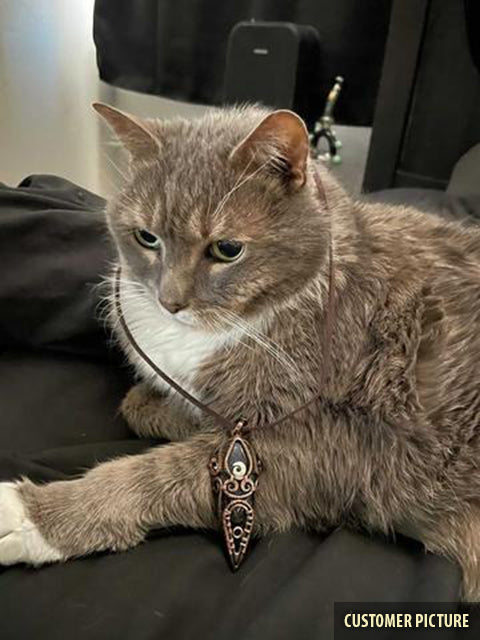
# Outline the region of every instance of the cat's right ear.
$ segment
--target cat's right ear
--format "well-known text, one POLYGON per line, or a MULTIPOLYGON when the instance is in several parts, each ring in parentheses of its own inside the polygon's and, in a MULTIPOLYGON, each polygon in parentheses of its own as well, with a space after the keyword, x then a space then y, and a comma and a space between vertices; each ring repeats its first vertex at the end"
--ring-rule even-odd
POLYGON ((132 158, 137 161, 146 161, 158 157, 160 148, 159 142, 152 133, 150 133, 140 119, 135 116, 123 112, 104 103, 96 102, 91 105, 95 111, 100 114, 130 154, 132 158))
POLYGON ((230 155, 230 161, 238 163, 242 167, 251 167, 255 169, 265 167, 276 174, 281 175, 294 190, 301 188, 306 182, 307 165, 309 154, 309 139, 307 129, 302 119, 292 111, 286 110, 277 110, 267 115, 233 150, 230 155))

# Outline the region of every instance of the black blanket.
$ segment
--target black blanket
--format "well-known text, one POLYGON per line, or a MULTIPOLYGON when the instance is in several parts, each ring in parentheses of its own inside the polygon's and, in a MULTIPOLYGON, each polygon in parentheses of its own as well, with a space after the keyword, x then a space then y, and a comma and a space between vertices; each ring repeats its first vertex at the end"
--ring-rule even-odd
MULTIPOLYGON (((216 640, 322 639, 332 637, 334 601, 457 601, 460 578, 457 567, 440 557, 425 553, 419 543, 400 537, 394 541, 339 529, 322 536, 295 531, 258 541, 245 565, 235 574, 229 572, 217 534, 181 530, 157 532, 137 548, 120 554, 102 554, 36 570, 23 566, 0 568, 0 639, 7 640, 148 639, 152 638, 216 640)), ((131 383, 131 373, 110 344, 101 323, 95 319, 100 276, 108 271, 112 250, 105 227, 102 199, 67 181, 49 176, 32 176, 15 189, 0 185, 0 479, 12 479, 24 474, 40 482, 73 477, 98 462, 123 454, 140 452, 152 443, 133 436, 117 413, 118 403, 131 383)))

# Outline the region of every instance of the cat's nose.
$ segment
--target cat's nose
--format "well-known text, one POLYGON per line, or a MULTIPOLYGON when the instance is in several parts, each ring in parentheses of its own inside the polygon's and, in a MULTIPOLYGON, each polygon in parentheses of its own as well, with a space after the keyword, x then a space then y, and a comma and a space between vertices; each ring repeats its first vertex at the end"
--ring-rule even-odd
POLYGON ((176 314, 187 306, 185 302, 173 300, 159 298, 161 305, 171 313, 176 314))

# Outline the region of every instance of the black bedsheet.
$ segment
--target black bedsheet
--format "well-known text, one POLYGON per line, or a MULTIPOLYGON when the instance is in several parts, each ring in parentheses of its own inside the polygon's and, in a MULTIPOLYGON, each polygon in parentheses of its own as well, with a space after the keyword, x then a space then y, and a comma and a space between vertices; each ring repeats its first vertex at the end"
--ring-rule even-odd
MULTIPOLYGON (((154 639, 232 639, 240 640, 319 639, 332 637, 334 601, 457 601, 460 579, 458 568, 444 559, 424 552, 420 544, 399 536, 396 542, 339 529, 323 537, 296 531, 257 542, 247 563, 234 575, 227 567, 217 534, 176 530, 152 533, 147 541, 134 550, 119 554, 103 554, 37 570, 23 566, 0 568, 0 640, 154 639)), ((103 200, 67 181, 50 176, 32 176, 15 189, 0 185, 0 479, 12 479, 25 474, 39 481, 69 478, 100 461, 123 454, 139 452, 152 443, 132 436, 117 412, 118 403, 131 382, 129 371, 111 345, 101 323, 95 320, 100 274, 106 272, 113 253, 104 227, 103 200)))

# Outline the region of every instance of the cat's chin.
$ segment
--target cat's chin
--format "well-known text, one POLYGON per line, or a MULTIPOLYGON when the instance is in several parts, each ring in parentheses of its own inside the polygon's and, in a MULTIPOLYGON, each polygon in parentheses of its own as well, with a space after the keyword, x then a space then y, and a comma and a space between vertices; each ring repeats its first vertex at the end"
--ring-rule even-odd
MULTIPOLYGON (((177 322, 181 325, 196 329, 204 329, 204 328, 200 321, 189 311, 183 311, 183 310, 173 314, 169 314, 173 321, 177 322)), ((165 313, 169 313, 168 311, 165 313)))
POLYGON ((195 322, 191 316, 186 314, 185 316, 181 315, 182 313, 183 312, 179 312, 173 316, 174 320, 175 320, 181 324, 191 327, 199 326, 197 325, 199 324, 195 322))

